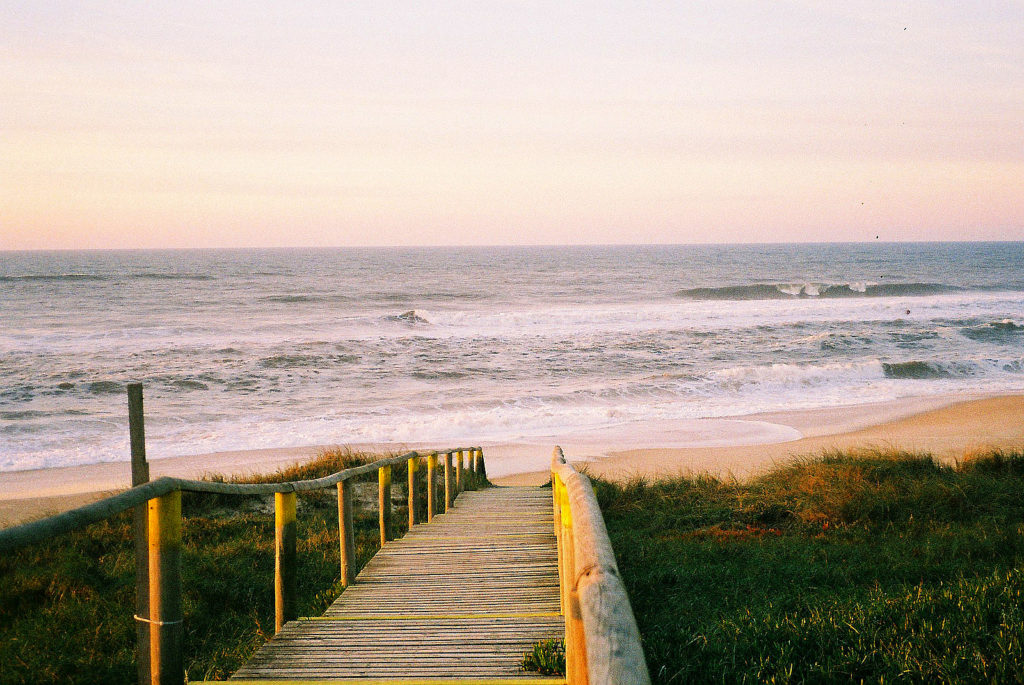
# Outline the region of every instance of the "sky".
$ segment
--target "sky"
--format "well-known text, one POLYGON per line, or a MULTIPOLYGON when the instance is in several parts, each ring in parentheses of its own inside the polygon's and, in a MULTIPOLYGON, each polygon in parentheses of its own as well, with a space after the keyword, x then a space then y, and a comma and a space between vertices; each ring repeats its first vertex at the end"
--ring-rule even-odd
POLYGON ((0 249, 842 241, 1021 240, 1024 232, 1024 2, 867 1, 647 2, 592 3, 445 1, 246 2, 0 2, 0 249))

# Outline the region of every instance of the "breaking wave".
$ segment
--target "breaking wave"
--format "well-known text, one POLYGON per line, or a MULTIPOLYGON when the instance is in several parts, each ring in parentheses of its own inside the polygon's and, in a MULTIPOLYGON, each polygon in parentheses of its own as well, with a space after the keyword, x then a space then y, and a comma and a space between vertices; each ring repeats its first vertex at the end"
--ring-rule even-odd
POLYGON ((89 383, 87 387, 89 393, 96 395, 120 393, 123 392, 123 386, 121 383, 114 381, 95 381, 89 383))
POLYGON ((902 362, 886 363, 881 364, 886 378, 901 380, 927 380, 964 378, 985 376, 995 373, 1007 373, 1016 374, 1021 373, 1023 360, 948 361, 943 362, 914 360, 902 362))
POLYGON ((979 325, 966 327, 960 330, 964 336, 975 341, 1000 343, 1011 342, 1019 340, 1024 342, 1024 325, 1020 325, 1008 319, 986 323, 979 325))
POLYGON ((410 310, 400 314, 386 317, 384 318, 388 321, 412 325, 427 324, 431 323, 427 319, 417 314, 415 310, 410 310))
POLYGON ((258 363, 260 367, 268 369, 315 368, 329 368, 341 364, 349 364, 359 361, 359 357, 355 355, 343 354, 327 354, 323 355, 313 354, 280 354, 260 359, 258 363))
POLYGON ((883 284, 867 282, 833 283, 767 283, 714 287, 702 287, 677 290, 675 297, 693 300, 746 300, 812 298, 894 297, 901 296, 925 296, 965 291, 962 287, 937 283, 905 283, 883 284))
POLYGON ((281 304, 313 303, 322 302, 329 303, 348 302, 352 301, 352 298, 344 295, 334 294, 323 296, 319 295, 297 294, 277 294, 263 297, 260 301, 281 304))

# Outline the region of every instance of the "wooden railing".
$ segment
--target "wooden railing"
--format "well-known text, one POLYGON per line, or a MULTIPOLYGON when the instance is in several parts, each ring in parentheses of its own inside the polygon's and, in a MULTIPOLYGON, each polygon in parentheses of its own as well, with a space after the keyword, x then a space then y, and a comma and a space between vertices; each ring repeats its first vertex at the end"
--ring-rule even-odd
POLYGON ((182 491, 236 495, 275 495, 275 622, 278 632, 287 621, 296 619, 296 493, 337 487, 338 499, 341 583, 346 586, 353 582, 356 570, 351 480, 377 470, 380 538, 382 547, 390 536, 392 466, 407 462, 409 526, 415 525, 419 494, 418 474, 421 461, 426 461, 427 521, 434 517, 440 494, 437 487, 438 459, 443 456, 444 498, 445 510, 451 507, 456 496, 473 481, 487 480, 482 448, 472 447, 428 452, 412 452, 344 470, 322 478, 278 483, 243 484, 164 478, 149 482, 85 506, 40 520, 0 530, 0 554, 55 537, 141 506, 147 507, 147 529, 148 573, 136 575, 140 595, 148 592, 148 613, 134 617, 149 630, 140 631, 140 653, 149 654, 149 681, 163 685, 179 685, 183 682, 181 562, 182 527, 181 498, 182 491))
POLYGON ((566 633, 565 644, 568 685, 650 685, 650 680, 634 615, 621 579, 601 512, 589 479, 566 461, 562 449, 556 446, 551 466, 554 510, 554 525, 557 541, 562 610, 565 617, 566 633))

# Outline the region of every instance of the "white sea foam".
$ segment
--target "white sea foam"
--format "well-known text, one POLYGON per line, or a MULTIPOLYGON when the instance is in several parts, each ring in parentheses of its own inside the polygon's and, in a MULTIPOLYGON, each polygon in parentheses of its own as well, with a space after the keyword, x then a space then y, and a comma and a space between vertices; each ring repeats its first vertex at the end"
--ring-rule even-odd
POLYGON ((10 272, 46 277, 3 281, 0 299, 0 470, 126 459, 125 382, 146 382, 149 452, 154 458, 219 450, 340 443, 499 441, 542 438, 568 430, 642 432, 649 422, 737 416, 760 411, 812 408, 917 395, 1024 390, 1024 259, 1005 257, 1006 248, 919 248, 921 254, 891 254, 880 247, 762 247, 721 251, 711 248, 603 248, 547 251, 453 250, 424 259, 417 251, 202 254, 62 255, 64 274, 94 274, 90 280, 46 276, 45 258, 19 255, 10 272), (117 273, 150 273, 163 268, 167 277, 119 278, 117 273))

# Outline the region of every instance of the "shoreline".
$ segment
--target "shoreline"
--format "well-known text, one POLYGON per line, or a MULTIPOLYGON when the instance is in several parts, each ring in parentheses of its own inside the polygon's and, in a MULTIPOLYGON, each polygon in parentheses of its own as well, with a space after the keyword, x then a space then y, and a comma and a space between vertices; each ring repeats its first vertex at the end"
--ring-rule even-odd
MULTIPOLYGON (((864 406, 852 407, 854 416, 838 417, 835 425, 851 425, 849 430, 831 432, 828 421, 808 426, 808 433, 800 439, 770 444, 703 447, 654 447, 617 450, 597 459, 565 451, 570 460, 585 467, 590 474, 614 480, 648 479, 705 473, 722 478, 748 478, 801 457, 817 455, 829 450, 853 450, 865 448, 890 448, 913 452, 928 452, 941 461, 951 463, 971 452, 993 448, 1024 449, 1024 395, 1002 395, 998 396, 956 400, 911 413, 896 412, 886 420, 870 423, 864 406)), ((503 485, 543 484, 549 478, 546 470, 499 479, 503 485)), ((814 421, 816 412, 791 416, 794 424, 814 421)))
MULTIPOLYGON (((757 414, 735 417, 663 422, 553 435, 516 442, 480 443, 488 458, 488 471, 494 483, 504 485, 546 483, 552 447, 559 443, 573 462, 585 463, 590 473, 614 479, 666 476, 703 472, 718 476, 748 477, 792 458, 828 450, 878 446, 931 452, 940 459, 953 460, 970 450, 990 447, 1023 448, 1024 442, 1024 394, 992 396, 972 395, 919 397, 879 403, 757 414)), ((0 473, 0 528, 86 504, 128 486, 131 465, 127 461, 0 473)), ((151 478, 170 476, 196 478, 213 473, 230 476, 269 472, 309 459, 333 445, 312 446, 223 452, 150 460, 151 478)), ((437 449, 437 444, 347 444, 354 451, 404 452, 416 449, 437 449)))

